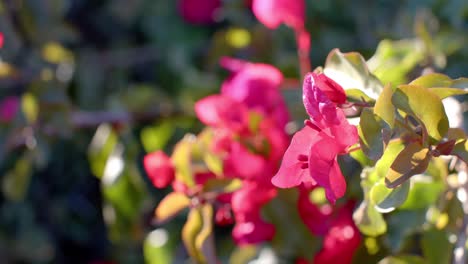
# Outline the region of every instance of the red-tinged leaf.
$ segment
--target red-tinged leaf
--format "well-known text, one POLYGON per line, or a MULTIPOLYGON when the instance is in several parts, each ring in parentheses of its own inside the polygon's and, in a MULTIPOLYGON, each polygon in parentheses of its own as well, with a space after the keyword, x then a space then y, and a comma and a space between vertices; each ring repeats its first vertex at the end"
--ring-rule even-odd
POLYGON ((155 221, 158 223, 166 222, 173 217, 186 208, 190 205, 190 199, 182 193, 172 192, 164 197, 159 204, 154 213, 155 217, 155 221))
POLYGON ((394 188, 398 186, 407 180, 413 175, 423 173, 427 169, 431 156, 429 149, 422 146, 419 143, 415 142, 406 146, 398 155, 390 167, 390 168, 386 175, 385 183, 388 188, 394 188))
POLYGON ((444 142, 437 145, 436 147, 436 151, 437 151, 439 155, 450 155, 455 145, 456 141, 457 140, 450 140, 445 142, 444 142))

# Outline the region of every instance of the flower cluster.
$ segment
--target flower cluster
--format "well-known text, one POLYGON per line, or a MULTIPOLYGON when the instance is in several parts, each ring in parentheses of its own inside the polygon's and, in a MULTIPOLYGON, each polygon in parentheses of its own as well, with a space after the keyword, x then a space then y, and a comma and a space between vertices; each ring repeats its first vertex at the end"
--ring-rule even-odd
MULTIPOLYGON (((289 139, 284 129, 289 117, 287 109, 279 90, 283 77, 280 71, 271 65, 247 62, 231 58, 222 58, 221 65, 230 71, 231 75, 223 82, 220 94, 209 96, 198 101, 195 106, 196 115, 208 127, 212 136, 207 151, 221 158, 222 166, 222 172, 220 176, 208 169, 201 173, 196 173, 194 177, 197 185, 202 186, 210 178, 236 179, 241 183, 239 188, 231 192, 221 193, 216 198, 215 204, 217 208, 216 219, 218 223, 229 223, 234 221, 233 238, 239 244, 252 244, 271 239, 275 234, 274 226, 266 222, 261 216, 261 207, 276 196, 276 188, 271 184, 271 179, 276 171, 289 139), (234 219, 228 220, 232 209, 234 219)), ((164 187, 172 182, 175 190, 180 191, 178 186, 173 164, 170 158, 160 151, 146 155, 144 162, 145 168, 154 185, 159 188, 164 187)), ((193 195, 193 191, 184 190, 189 195, 193 195)))

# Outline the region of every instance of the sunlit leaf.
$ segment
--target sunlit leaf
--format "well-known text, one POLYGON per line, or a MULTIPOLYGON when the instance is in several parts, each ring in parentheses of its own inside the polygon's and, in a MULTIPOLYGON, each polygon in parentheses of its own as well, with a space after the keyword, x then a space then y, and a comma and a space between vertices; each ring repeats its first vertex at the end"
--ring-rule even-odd
POLYGON ((194 185, 194 181, 193 176, 191 160, 192 156, 192 150, 196 141, 196 137, 192 135, 186 135, 175 147, 171 158, 176 169, 176 173, 175 177, 190 187, 194 185))
POLYGON ((394 210, 403 204, 407 199, 410 188, 410 182, 408 181, 397 187, 393 189, 390 189, 386 187, 383 180, 382 180, 372 187, 370 191, 370 198, 371 202, 375 205, 376 210, 382 213, 386 213, 390 212, 394 210))
POLYGON ((426 88, 441 87, 451 87, 453 80, 449 77, 446 75, 438 73, 431 73, 422 76, 410 82, 409 85, 413 85, 422 87, 426 88))
POLYGON ((197 249, 200 253, 200 255, 206 263, 211 264, 215 264, 218 262, 217 260, 214 241, 213 226, 213 208, 211 204, 206 204, 202 206, 201 211, 203 221, 203 225, 200 231, 195 240, 195 245, 197 249))
POLYGON ((203 223, 203 217, 201 208, 192 208, 190 211, 186 222, 182 229, 182 239, 187 250, 192 259, 200 263, 204 263, 204 258, 200 254, 199 250, 198 250, 195 242, 198 235, 202 229, 204 224, 203 223))
POLYGON ((155 216, 155 220, 159 223, 161 223, 169 220, 190 205, 190 200, 185 194, 176 192, 172 192, 165 196, 160 202, 155 210, 154 214, 155 216))
POLYGON ((448 129, 448 119, 445 113, 443 105, 439 97, 428 89, 422 87, 411 85, 402 85, 397 88, 392 97, 393 104, 398 108, 412 115, 420 120, 427 130, 427 132, 433 140, 438 141, 444 137, 448 129))
POLYGON ((345 89, 352 88, 356 88, 364 92, 368 96, 375 99, 379 95, 383 88, 382 84, 368 69, 364 58, 358 53, 353 52, 349 53, 342 53, 337 49, 333 49, 329 54, 325 63, 324 73, 338 83, 345 89))
POLYGON ((413 175, 423 173, 427 169, 431 156, 428 148, 424 148, 418 142, 413 142, 406 146, 398 155, 390 167, 390 168, 385 177, 385 182, 386 186, 390 188, 394 188, 398 186, 408 179, 413 175))
POLYGON ((386 85, 383 89, 382 93, 379 96, 375 104, 374 111, 374 113, 382 119, 388 124, 390 128, 393 128, 395 120, 395 109, 392 103, 392 96, 393 92, 392 88, 388 85, 386 85))

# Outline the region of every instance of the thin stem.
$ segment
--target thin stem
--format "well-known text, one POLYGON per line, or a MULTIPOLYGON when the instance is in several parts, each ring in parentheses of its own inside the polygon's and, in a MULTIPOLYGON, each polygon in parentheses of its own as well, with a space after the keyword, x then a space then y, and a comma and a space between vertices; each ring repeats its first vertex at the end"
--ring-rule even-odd
POLYGON ((311 71, 311 64, 309 56, 310 50, 310 34, 306 31, 304 29, 300 29, 295 31, 296 36, 297 50, 298 56, 301 75, 301 79, 303 79, 306 74, 311 71))

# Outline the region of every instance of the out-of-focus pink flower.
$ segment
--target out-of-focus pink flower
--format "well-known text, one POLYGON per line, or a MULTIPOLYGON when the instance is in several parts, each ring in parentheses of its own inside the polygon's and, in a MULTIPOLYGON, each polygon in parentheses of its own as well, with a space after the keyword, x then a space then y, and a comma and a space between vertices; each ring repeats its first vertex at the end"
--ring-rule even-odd
POLYGON ((2 48, 4 43, 4 37, 3 33, 0 32, 0 48, 2 48))
POLYGON ((331 217, 333 210, 332 206, 328 204, 321 205, 317 205, 311 202, 310 197, 310 190, 303 187, 299 188, 299 195, 297 205, 299 215, 304 223, 313 234, 318 235, 325 235, 328 231, 330 227, 331 217))
POLYGON ((144 158, 143 163, 145 170, 154 186, 158 188, 164 188, 173 182, 175 175, 174 168, 170 159, 163 151, 157 151, 152 153, 147 154, 144 158))
POLYGON ((358 248, 361 241, 361 236, 358 229, 354 223, 352 217, 354 202, 348 202, 345 206, 337 209, 337 215, 333 220, 330 228, 323 241, 323 247, 319 253, 315 257, 313 263, 318 264, 340 263, 347 264, 352 262, 353 255, 358 248))
POLYGON ((273 29, 278 27, 282 23, 296 30, 300 30, 304 27, 305 15, 305 4, 304 0, 254 0, 252 4, 252 8, 253 12, 259 21, 269 28, 273 29))
POLYGON ((246 105, 249 110, 254 110, 258 111, 267 117, 272 117, 278 126, 283 128, 288 121, 289 116, 285 102, 281 95, 279 88, 283 80, 283 74, 276 68, 267 64, 246 62, 241 60, 225 57, 220 62, 222 66, 233 73, 222 83, 221 94, 231 98, 246 105))
MULTIPOLYGON (((325 93, 329 100, 337 104, 342 104, 346 102, 346 94, 343 88, 337 83, 323 73, 310 73, 306 75, 304 85, 309 86, 317 86, 321 91, 325 93)), ((307 88, 307 90, 311 91, 311 88, 307 88)))
POLYGON ((17 113, 19 109, 20 105, 20 101, 18 97, 14 96, 10 96, 5 98, 0 102, 0 121, 3 122, 11 122, 17 113))
POLYGON ((227 96, 221 95, 211 95, 200 100, 196 102, 195 107, 195 111, 198 118, 205 124, 209 126, 218 127, 225 127, 236 131, 242 130, 246 125, 248 121, 247 110, 243 104, 227 96))
POLYGON ((268 186, 263 186, 255 182, 246 181, 241 189, 235 192, 232 197, 232 209, 234 213, 236 224, 233 229, 233 237, 236 243, 240 245, 247 244, 253 244, 272 239, 275 233, 275 229, 273 225, 264 221, 260 215, 260 210, 262 206, 272 199, 276 194, 276 190, 273 188, 268 186))
POLYGON ((340 169, 337 159, 337 155, 346 153, 348 147, 357 142, 358 136, 356 127, 349 124, 342 110, 337 107, 317 85, 311 85, 313 75, 307 75, 304 81, 303 90, 303 100, 305 108, 310 117, 306 122, 306 126, 294 135, 291 144, 285 154, 280 168, 277 174, 273 177, 272 182, 275 185, 282 188, 287 188, 300 185, 302 183, 317 184, 325 189, 327 199, 333 203, 339 198, 343 196, 346 190, 346 183, 340 169))
POLYGON ((221 0, 179 0, 178 6, 178 10, 180 14, 184 19, 186 21, 193 24, 210 24, 215 22, 215 16, 216 12, 221 6, 221 0))

